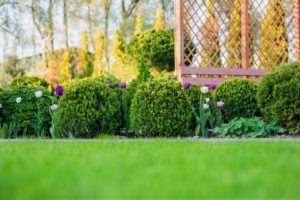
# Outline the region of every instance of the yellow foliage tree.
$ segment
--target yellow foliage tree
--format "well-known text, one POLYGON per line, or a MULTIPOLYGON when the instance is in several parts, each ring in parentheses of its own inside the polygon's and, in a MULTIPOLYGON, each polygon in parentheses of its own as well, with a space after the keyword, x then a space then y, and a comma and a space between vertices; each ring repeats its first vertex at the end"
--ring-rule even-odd
POLYGON ((95 46, 94 64, 93 77, 98 76, 100 76, 105 69, 106 65, 105 56, 105 46, 104 37, 100 29, 99 29, 96 37, 95 46))
POLYGON ((79 70, 78 68, 78 74, 80 78, 87 77, 91 75, 92 75, 93 70, 93 66, 90 58, 89 51, 88 35, 86 31, 84 31, 81 40, 81 49, 79 50, 78 61, 79 70))
POLYGON ((136 21, 135 30, 135 34, 139 34, 140 33, 143 31, 143 24, 142 17, 139 11, 136 16, 136 21))
POLYGON ((215 11, 214 4, 213 6, 212 0, 208 0, 206 1, 207 9, 207 19, 204 24, 200 31, 203 36, 202 44, 202 48, 200 53, 202 58, 201 67, 221 67, 220 49, 219 40, 219 28, 218 23, 214 15, 215 11))
POLYGON ((125 42, 124 40, 118 31, 115 31, 112 45, 112 49, 111 54, 113 55, 114 59, 113 64, 112 62, 111 74, 112 74, 119 79, 123 81, 129 81, 136 77, 138 71, 134 64, 132 62, 130 65, 125 62, 125 52, 124 54, 125 48, 125 42))
POLYGON ((264 17, 261 23, 261 28, 262 32, 260 36, 261 45, 260 45, 259 49, 260 69, 272 69, 277 65, 283 62, 288 62, 288 46, 286 34, 286 26, 284 21, 285 17, 285 11, 284 6, 281 0, 273 0, 269 2, 264 17))
POLYGON ((154 25, 155 30, 161 30, 165 28, 165 22, 164 13, 163 9, 158 9, 156 14, 156 18, 155 27, 154 25))
POLYGON ((66 49, 64 53, 63 59, 60 64, 60 79, 59 77, 60 82, 63 82, 72 78, 71 71, 71 59, 72 59, 71 55, 71 51, 66 49))

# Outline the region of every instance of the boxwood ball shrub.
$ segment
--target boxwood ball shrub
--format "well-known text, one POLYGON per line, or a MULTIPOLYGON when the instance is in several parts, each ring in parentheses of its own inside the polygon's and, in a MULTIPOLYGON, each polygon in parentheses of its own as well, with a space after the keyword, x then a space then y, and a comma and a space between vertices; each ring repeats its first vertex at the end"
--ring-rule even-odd
POLYGON ((263 77, 261 82, 259 86, 257 97, 259 106, 261 110, 265 117, 276 120, 283 126, 289 129, 290 134, 296 133, 299 134, 300 132, 300 62, 292 62, 294 63, 283 64, 278 67, 271 73, 263 77))
POLYGON ((154 80, 144 83, 138 89, 133 99, 131 107, 131 122, 132 128, 138 135, 145 136, 155 137, 156 136, 175 136, 182 135, 187 133, 189 129, 189 125, 191 118, 191 105, 183 88, 181 84, 174 81, 166 80, 154 80))
POLYGON ((59 101, 59 108, 58 112, 59 126, 61 130, 64 134, 71 134, 77 137, 84 137, 89 138, 101 133, 112 134, 119 128, 122 119, 122 115, 120 112, 121 106, 121 102, 118 95, 118 91, 115 89, 110 87, 98 78, 86 78, 88 79, 75 80, 68 83, 65 87, 64 94, 59 101))
POLYGON ((10 86, 12 87, 25 86, 42 87, 43 87, 47 89, 49 88, 49 85, 47 81, 43 79, 36 77, 29 77, 23 76, 18 78, 17 78, 13 80, 10 86))
POLYGON ((245 79, 230 79, 219 85, 214 92, 214 96, 217 101, 222 101, 225 103, 222 110, 225 121, 229 121, 237 117, 249 118, 254 116, 259 115, 259 111, 256 98, 258 87, 257 83, 253 81, 245 79))
POLYGON ((45 121, 45 129, 47 134, 50 127, 50 119, 49 108, 51 105, 52 101, 50 97, 49 98, 50 94, 45 88, 41 87, 21 86, 22 87, 17 87, 4 91, 0 97, 0 102, 3 107, 1 110, 2 122, 9 124, 12 120, 15 115, 17 120, 20 125, 21 130, 19 135, 23 134, 21 132, 25 129, 27 129, 26 135, 31 136, 35 134, 32 126, 36 123, 36 114, 38 111, 38 102, 40 105, 41 111, 43 114, 45 121), (42 91, 43 94, 42 97, 38 98, 34 95, 36 91, 42 91), (17 97, 21 97, 21 102, 19 103, 16 102, 17 97))
MULTIPOLYGON (((162 30, 148 30, 141 33, 133 36, 127 46, 127 53, 137 60, 144 58, 145 60, 150 66, 155 68, 160 71, 173 71, 175 66, 174 61, 174 29, 164 29, 162 30)), ((192 60, 193 56, 196 52, 190 54, 190 51, 194 49, 194 45, 190 39, 186 37, 185 41, 189 46, 190 48, 186 50, 186 54, 190 56, 190 60, 192 60)))

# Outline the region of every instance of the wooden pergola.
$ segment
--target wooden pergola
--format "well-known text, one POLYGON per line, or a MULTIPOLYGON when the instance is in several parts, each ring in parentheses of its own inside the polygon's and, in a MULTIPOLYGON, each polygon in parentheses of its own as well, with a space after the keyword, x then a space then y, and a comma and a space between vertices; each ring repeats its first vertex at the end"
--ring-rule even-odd
POLYGON ((175 18, 175 60, 177 80, 183 82, 192 82, 206 85, 211 84, 218 84, 231 77, 244 77, 252 79, 257 79, 279 64, 284 62, 300 60, 300 0, 195 0, 174 0, 175 18))

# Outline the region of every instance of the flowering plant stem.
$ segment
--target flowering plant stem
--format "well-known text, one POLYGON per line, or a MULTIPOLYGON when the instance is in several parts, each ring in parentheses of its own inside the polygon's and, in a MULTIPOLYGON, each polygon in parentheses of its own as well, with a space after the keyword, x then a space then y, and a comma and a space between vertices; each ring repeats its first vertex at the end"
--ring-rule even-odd
MULTIPOLYGON (((51 118, 51 123, 50 132, 51 136, 53 139, 58 138, 62 137, 61 136, 60 129, 59 131, 58 124, 58 119, 57 110, 50 107, 49 110, 51 118)), ((52 105, 56 104, 57 100, 58 99, 54 98, 52 100, 52 105)))
POLYGON ((33 128, 37 137, 44 137, 45 135, 44 121, 44 117, 40 107, 40 105, 41 104, 37 103, 38 111, 35 116, 36 118, 36 122, 33 126, 33 128))
POLYGON ((126 89, 122 89, 122 105, 124 117, 125 130, 125 134, 128 135, 128 133, 130 125, 130 117, 129 108, 128 104, 127 91, 126 89))
POLYGON ((203 106, 204 104, 203 98, 201 97, 200 99, 199 112, 198 114, 196 110, 193 106, 192 108, 192 112, 196 119, 197 125, 195 130, 195 134, 198 136, 201 133, 203 137, 209 136, 208 135, 208 128, 206 126, 207 123, 211 114, 210 115, 210 111, 206 112, 206 111, 203 106))

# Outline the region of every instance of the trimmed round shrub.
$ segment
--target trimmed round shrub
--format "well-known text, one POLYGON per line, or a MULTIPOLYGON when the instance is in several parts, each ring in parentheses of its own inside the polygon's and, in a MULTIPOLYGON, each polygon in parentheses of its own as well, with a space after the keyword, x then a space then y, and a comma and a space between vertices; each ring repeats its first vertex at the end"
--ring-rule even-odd
MULTIPOLYGON (((173 71, 175 66, 174 59, 174 29, 164 29, 162 30, 148 30, 141 33, 133 36, 127 46, 127 51, 131 56, 137 60, 144 58, 150 66, 155 68, 160 71, 173 71)), ((191 47, 186 50, 186 54, 191 56, 188 58, 192 61, 193 56, 197 51, 192 49, 194 49, 194 45, 188 37, 184 41, 191 47), (190 54, 190 49, 195 52, 190 54)), ((190 63, 185 63, 188 65, 190 63)))
POLYGON ((23 76, 18 78, 17 78, 13 80, 10 86, 13 87, 26 86, 39 87, 43 87, 47 89, 48 89, 50 85, 48 83, 46 80, 36 77, 29 77, 23 76))
POLYGON ((133 99, 131 107, 131 125, 133 130, 138 134, 142 136, 148 136, 152 137, 161 136, 165 136, 169 137, 172 136, 185 135, 189 130, 189 125, 191 118, 191 105, 181 84, 174 81, 160 80, 152 80, 141 85, 138 89, 133 99))
POLYGON ((283 64, 281 65, 269 74, 263 77, 261 82, 259 86, 258 95, 257 93, 258 104, 261 110, 265 117, 278 121, 284 127, 289 129, 290 134, 300 134, 300 62, 292 62, 294 63, 283 64))
POLYGON ((260 114, 259 111, 256 98, 258 87, 257 83, 253 81, 245 79, 230 79, 218 86, 214 92, 214 96, 217 101, 223 101, 225 104, 222 110, 225 121, 229 121, 237 117, 241 117, 248 118, 256 116, 260 114))
POLYGON ((1 110, 2 119, 2 123, 6 123, 9 124, 12 120, 15 117, 20 125, 21 129, 19 135, 23 134, 23 130, 27 129, 26 135, 31 136, 35 135, 33 125, 36 124, 37 118, 36 120, 36 115, 38 112, 38 105, 39 105, 45 121, 44 123, 46 134, 46 136, 49 132, 50 124, 50 120, 49 108, 51 105, 52 101, 50 97, 50 93, 43 87, 39 87, 21 86, 22 87, 17 87, 4 91, 0 97, 0 102, 3 107, 1 110), (36 91, 42 91, 43 93, 42 97, 38 98, 34 95, 36 91), (16 99, 17 97, 21 97, 21 102, 17 104, 16 99))
POLYGON ((64 134, 72 134, 77 137, 82 137, 89 138, 101 133, 110 134, 115 133, 120 126, 122 118, 122 115, 120 110, 121 106, 121 102, 118 95, 118 90, 109 87, 98 78, 86 78, 88 79, 75 80, 68 83, 65 87, 64 94, 59 101, 59 108, 58 112, 59 126, 61 130, 64 134))

